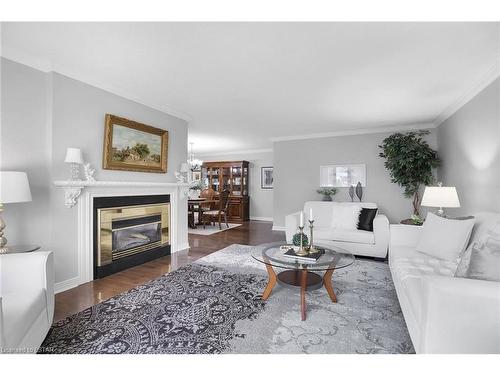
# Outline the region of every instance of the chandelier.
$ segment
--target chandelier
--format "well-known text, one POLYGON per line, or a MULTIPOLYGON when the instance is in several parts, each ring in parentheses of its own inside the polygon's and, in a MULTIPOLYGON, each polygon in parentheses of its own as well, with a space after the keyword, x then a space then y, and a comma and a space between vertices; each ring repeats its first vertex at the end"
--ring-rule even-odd
POLYGON ((202 163, 203 165, 203 160, 197 159, 196 160, 193 150, 193 144, 191 141, 190 146, 190 150, 189 154, 188 163, 190 167, 191 170, 193 171, 201 169, 202 163))

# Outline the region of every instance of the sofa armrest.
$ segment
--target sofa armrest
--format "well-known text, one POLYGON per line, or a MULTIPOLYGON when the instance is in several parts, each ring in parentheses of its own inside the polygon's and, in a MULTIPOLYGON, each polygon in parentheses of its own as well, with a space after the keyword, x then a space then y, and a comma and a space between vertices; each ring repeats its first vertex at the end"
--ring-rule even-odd
POLYGON ((416 247, 419 239, 422 227, 421 226, 398 224, 390 224, 390 246, 401 246, 416 247))
POLYGON ((29 290, 35 288, 45 288, 48 317, 48 322, 52 321, 54 309, 54 261, 52 252, 42 251, 30 252, 32 253, 5 254, 0 257, 0 286, 1 288, 0 293, 17 292, 22 293, 23 290, 29 290))
POLYGON ((420 348, 416 348, 417 352, 426 353, 500 353, 500 282, 441 276, 427 276, 422 278, 423 295, 422 308, 422 319, 420 348))
POLYGON ((2 301, 2 297, 0 293, 0 348, 3 348, 5 345, 5 332, 3 314, 2 301))
POLYGON ((299 226, 299 221, 300 211, 290 214, 285 217, 285 224, 286 238, 287 242, 291 242, 294 234, 297 232, 298 224, 299 226))

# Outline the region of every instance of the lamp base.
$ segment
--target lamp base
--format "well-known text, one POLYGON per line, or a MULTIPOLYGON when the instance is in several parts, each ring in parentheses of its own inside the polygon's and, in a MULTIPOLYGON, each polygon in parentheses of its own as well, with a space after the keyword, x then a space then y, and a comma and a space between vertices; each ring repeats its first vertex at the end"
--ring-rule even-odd
POLYGON ((437 210, 436 214, 441 217, 446 218, 446 216, 442 207, 441 207, 437 210))

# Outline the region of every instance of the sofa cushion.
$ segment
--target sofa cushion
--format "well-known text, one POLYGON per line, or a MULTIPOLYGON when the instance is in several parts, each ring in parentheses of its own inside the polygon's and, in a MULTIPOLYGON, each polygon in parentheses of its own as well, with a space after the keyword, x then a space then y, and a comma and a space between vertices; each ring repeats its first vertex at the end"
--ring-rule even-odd
POLYGON ((500 281, 500 222, 488 231, 484 238, 473 245, 470 255, 470 260, 467 271, 465 276, 468 278, 495 281, 500 281))
POLYGON ((45 293, 45 289, 39 289, 34 291, 28 290, 21 293, 7 293, 2 295, 2 305, 5 333, 6 347, 17 347, 33 324, 41 314, 46 310, 45 293))
POLYGON ((405 257, 393 259, 391 266, 395 274, 401 281, 409 277, 421 277, 426 275, 453 276, 456 269, 456 263, 439 259, 429 256, 423 256, 405 257))
POLYGON ((454 262, 458 265, 458 260, 467 246, 474 223, 474 219, 464 220, 453 220, 441 217, 429 212, 422 228, 422 232, 418 243, 416 247, 417 251, 443 260, 454 262))
POLYGON ((332 219, 331 226, 336 229, 357 230, 357 226, 359 221, 359 218, 362 207, 358 205, 350 205, 339 204, 332 206, 332 219))
POLYGON ((357 229, 360 230, 370 231, 373 232, 373 221, 376 216, 378 209, 376 208, 372 209, 370 208, 362 208, 361 212, 360 212, 358 224, 357 229))
POLYGON ((360 230, 354 230, 334 229, 332 233, 332 237, 329 239, 336 241, 349 242, 367 244, 375 244, 375 238, 373 232, 371 232, 360 230))

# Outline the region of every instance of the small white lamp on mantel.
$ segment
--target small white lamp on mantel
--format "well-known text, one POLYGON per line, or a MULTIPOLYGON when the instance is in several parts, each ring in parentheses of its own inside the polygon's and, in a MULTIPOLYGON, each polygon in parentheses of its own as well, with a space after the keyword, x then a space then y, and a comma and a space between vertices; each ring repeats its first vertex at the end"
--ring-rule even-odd
POLYGON ((27 202, 32 200, 28 179, 25 172, 9 171, 0 171, 0 253, 4 253, 8 251, 7 244, 7 239, 3 236, 6 225, 1 216, 3 209, 3 204, 17 203, 22 202, 27 202))
POLYGON ((426 186, 422 200, 421 205, 429 207, 437 207, 439 208, 437 212, 438 216, 446 217, 443 208, 456 208, 460 207, 460 204, 457 192, 455 187, 450 187, 442 186, 442 182, 438 182, 438 186, 426 186))
POLYGON ((67 148, 65 160, 64 159, 65 163, 69 163, 71 164, 70 168, 70 180, 73 181, 79 181, 80 179, 79 173, 80 165, 83 164, 83 159, 81 150, 77 148, 67 148))

